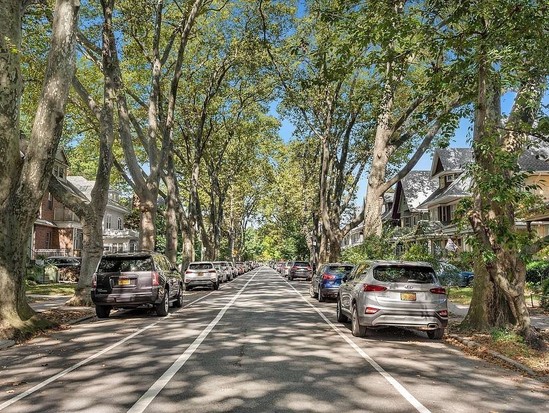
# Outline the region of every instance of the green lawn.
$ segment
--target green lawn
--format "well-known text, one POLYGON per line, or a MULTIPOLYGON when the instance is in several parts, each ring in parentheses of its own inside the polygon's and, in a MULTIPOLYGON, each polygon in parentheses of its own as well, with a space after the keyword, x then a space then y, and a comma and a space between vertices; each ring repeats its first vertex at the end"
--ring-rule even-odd
POLYGON ((448 289, 448 299, 455 303, 460 304, 469 305, 471 301, 472 297, 472 287, 459 288, 457 287, 453 287, 448 289))
POLYGON ((73 295, 77 283, 51 283, 49 284, 45 284, 27 285, 26 290, 27 294, 50 295, 73 295))

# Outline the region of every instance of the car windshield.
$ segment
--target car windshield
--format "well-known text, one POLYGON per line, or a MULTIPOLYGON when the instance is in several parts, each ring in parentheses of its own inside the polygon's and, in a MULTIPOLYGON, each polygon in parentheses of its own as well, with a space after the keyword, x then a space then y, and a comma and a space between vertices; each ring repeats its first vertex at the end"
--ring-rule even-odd
POLYGON ((408 283, 434 283, 436 279, 435 274, 433 269, 429 267, 397 265, 391 266, 379 266, 374 269, 373 274, 375 279, 379 281, 385 282, 408 283))
POLYGON ((132 257, 103 257, 99 264, 97 272, 99 273, 118 272, 141 271, 152 271, 153 267, 152 258, 150 257, 138 257, 140 258, 132 257))
POLYGON ((212 264, 210 263, 192 263, 189 265, 189 269, 200 270, 205 270, 214 268, 212 264))

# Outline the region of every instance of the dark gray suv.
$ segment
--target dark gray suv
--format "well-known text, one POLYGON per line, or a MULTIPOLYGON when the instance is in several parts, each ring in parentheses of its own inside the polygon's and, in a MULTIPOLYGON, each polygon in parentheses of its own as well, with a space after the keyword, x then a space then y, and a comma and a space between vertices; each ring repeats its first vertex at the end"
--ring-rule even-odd
POLYGON ((107 318, 112 308, 132 308, 146 305, 154 307, 158 316, 167 316, 169 307, 171 302, 176 307, 181 307, 183 302, 183 281, 180 273, 163 254, 152 252, 134 252, 132 253, 119 253, 104 255, 101 259, 93 277, 91 297, 96 307, 97 318, 107 318))

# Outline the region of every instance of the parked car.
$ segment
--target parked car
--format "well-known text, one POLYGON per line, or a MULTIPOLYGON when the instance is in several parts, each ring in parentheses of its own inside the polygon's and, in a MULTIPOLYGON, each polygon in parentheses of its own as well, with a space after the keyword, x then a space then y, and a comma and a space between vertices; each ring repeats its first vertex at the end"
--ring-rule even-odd
POLYGON ((67 256, 53 256, 45 258, 44 262, 45 266, 52 265, 58 268, 58 280, 62 282, 78 282, 81 266, 81 258, 77 257, 67 256))
POLYGON ((391 326, 412 328, 426 331, 429 338, 434 339, 441 339, 448 322, 448 315, 446 290, 440 285, 433 267, 429 263, 398 261, 372 261, 356 266, 349 276, 345 277, 339 289, 337 299, 337 321, 342 322, 351 319, 353 336, 364 337, 368 328, 383 327, 391 326))
POLYGON ((219 282, 227 282, 231 280, 232 278, 232 273, 226 262, 220 261, 214 261, 213 264, 219 276, 219 282))
POLYGON ((203 262, 191 262, 185 272, 184 278, 185 288, 189 290, 195 287, 209 287, 216 291, 219 287, 219 276, 212 262, 201 261, 203 262))
POLYGON ((294 261, 290 263, 288 270, 288 279, 291 281, 297 278, 303 278, 309 281, 312 279, 312 268, 309 262, 301 261, 294 261))
POLYGON ((451 286, 466 287, 470 285, 474 281, 474 276, 473 272, 467 271, 462 271, 452 264, 441 261, 435 265, 435 269, 438 277, 441 284, 445 286, 451 286))
POLYGON ((158 316, 167 316, 170 303, 177 307, 181 307, 183 302, 183 281, 181 275, 165 256, 159 253, 151 252, 134 252, 130 253, 117 253, 103 255, 93 276, 91 298, 96 307, 97 318, 107 318, 113 308, 132 308, 145 305, 154 307, 158 316))
POLYGON ((340 286, 344 277, 349 275, 354 268, 354 264, 336 263, 327 263, 321 265, 318 270, 313 276, 309 290, 311 297, 316 297, 320 303, 326 299, 328 297, 336 298, 340 286))
POLYGON ((285 261, 283 265, 281 274, 285 277, 287 278, 289 277, 289 273, 292 263, 291 261, 285 261))

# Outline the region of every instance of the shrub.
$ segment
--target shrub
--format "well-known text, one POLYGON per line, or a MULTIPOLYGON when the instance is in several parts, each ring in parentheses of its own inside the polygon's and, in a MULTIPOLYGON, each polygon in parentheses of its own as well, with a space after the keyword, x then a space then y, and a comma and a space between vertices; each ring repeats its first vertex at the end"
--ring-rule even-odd
POLYGON ((542 295, 540 303, 541 306, 546 309, 549 309, 549 278, 542 283, 542 295))
POLYGON ((341 259, 345 262, 356 263, 362 262, 366 260, 381 259, 394 259, 394 248, 391 242, 387 238, 375 236, 370 236, 365 239, 361 245, 349 248, 343 251, 341 259))
POLYGON ((533 261, 528 264, 526 268, 526 282, 536 284, 541 284, 545 280, 549 279, 549 261, 543 260, 533 261))

